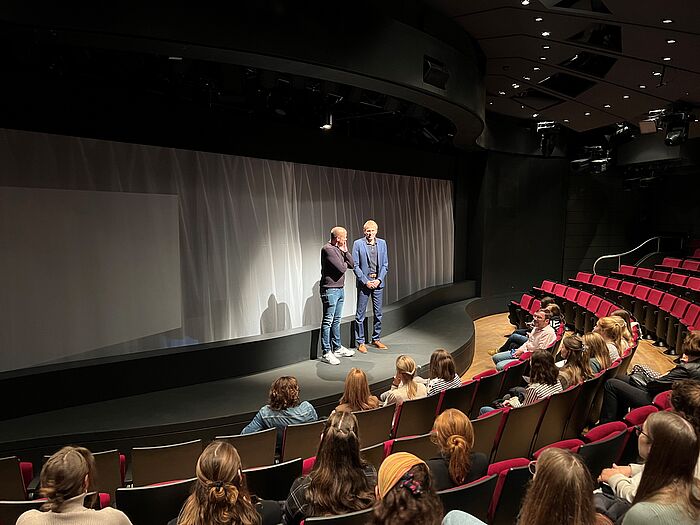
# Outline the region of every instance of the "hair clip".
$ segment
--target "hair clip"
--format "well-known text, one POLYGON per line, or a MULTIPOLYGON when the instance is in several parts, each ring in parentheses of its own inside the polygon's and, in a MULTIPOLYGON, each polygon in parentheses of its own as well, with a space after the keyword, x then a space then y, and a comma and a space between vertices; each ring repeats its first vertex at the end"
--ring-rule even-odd
POLYGON ((420 481, 414 479, 413 473, 406 473, 401 479, 401 487, 405 488, 411 492, 415 496, 420 496, 422 493, 422 485, 420 481))

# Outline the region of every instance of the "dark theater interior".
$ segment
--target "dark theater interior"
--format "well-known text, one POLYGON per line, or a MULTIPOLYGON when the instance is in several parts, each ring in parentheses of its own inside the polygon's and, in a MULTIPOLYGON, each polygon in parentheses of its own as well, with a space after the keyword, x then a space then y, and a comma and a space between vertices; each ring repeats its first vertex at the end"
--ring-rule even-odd
POLYGON ((700 89, 700 2, 693 0, 402 0, 341 2, 267 0, 208 5, 46 5, 8 0, 0 5, 0 292, 0 525, 53 524, 60 513, 75 513, 72 523, 154 525, 254 524, 578 524, 700 523, 700 89), (537 500, 556 488, 559 497, 537 500))

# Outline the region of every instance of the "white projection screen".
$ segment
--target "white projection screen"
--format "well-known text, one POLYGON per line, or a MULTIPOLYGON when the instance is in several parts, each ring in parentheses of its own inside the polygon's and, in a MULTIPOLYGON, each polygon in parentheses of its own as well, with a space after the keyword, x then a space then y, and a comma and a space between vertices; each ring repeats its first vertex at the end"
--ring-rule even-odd
MULTIPOLYGON (((111 356, 272 333, 320 325, 320 251, 334 225, 346 226, 351 241, 362 236, 362 224, 371 217, 379 224, 379 234, 388 244, 390 266, 383 301, 388 305, 426 288, 452 282, 454 249, 453 197, 451 181, 73 137, 0 129, 0 331, 3 335, 0 351, 0 373, 39 365, 111 356)), ((344 316, 354 314, 356 293, 354 275, 347 271, 344 316)))

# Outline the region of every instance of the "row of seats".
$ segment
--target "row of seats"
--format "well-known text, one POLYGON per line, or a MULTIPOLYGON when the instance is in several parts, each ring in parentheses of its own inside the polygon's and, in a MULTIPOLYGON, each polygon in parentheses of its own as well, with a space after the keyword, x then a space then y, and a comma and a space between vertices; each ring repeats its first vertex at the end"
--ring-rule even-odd
POLYGON ((611 272, 616 277, 630 281, 646 283, 667 291, 673 291, 678 294, 696 295, 700 288, 700 277, 677 273, 673 273, 660 270, 653 270, 641 267, 625 265, 621 265, 620 270, 611 272))
POLYGON ((656 265, 657 268, 663 269, 667 269, 670 271, 677 272, 700 273, 700 260, 694 257, 682 259, 670 257, 665 257, 661 263, 656 265))

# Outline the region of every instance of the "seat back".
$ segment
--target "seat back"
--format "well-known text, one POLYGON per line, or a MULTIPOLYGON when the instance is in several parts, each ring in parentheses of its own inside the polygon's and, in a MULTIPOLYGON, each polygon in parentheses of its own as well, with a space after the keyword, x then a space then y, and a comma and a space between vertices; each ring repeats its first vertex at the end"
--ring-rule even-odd
POLYGON ((490 509, 490 520, 487 522, 492 525, 510 525, 517 523, 517 519, 520 511, 522 500, 524 496, 529 482, 532 478, 528 465, 510 468, 505 471, 500 473, 497 485, 494 491, 490 509))
MULTIPOLYGON (((588 422, 594 424, 599 418, 604 395, 604 386, 607 380, 616 377, 618 373, 618 369, 622 362, 622 358, 620 361, 612 365, 603 372, 599 388, 598 388, 592 401, 588 416, 588 422)), ((631 350, 628 354, 632 354, 631 350)), ((628 359, 627 364, 630 363, 628 359)))
POLYGON ((566 286, 562 284, 558 283, 554 285, 553 294, 559 297, 563 297, 566 291, 566 286))
POLYGON ((620 430, 605 438, 591 443, 584 444, 579 448, 578 453, 583 459, 587 466, 594 480, 598 478, 604 468, 610 467, 613 463, 617 463, 621 455, 627 438, 627 434, 626 430, 620 430))
POLYGON ((664 258, 661 264, 664 266, 675 268, 679 267, 681 263, 681 259, 674 258, 668 257, 664 257, 664 258))
POLYGON ((529 457, 533 442, 549 400, 545 399, 534 403, 513 409, 509 411, 498 442, 493 460, 495 462, 518 457, 529 457))
POLYGON ((293 482, 302 475, 303 459, 297 458, 289 461, 269 466, 243 470, 249 492, 253 495, 255 495, 262 499, 269 499, 277 501, 286 500, 293 482))
POLYGON ((619 287, 622 282, 620 279, 609 277, 607 281, 606 282, 605 288, 609 290, 613 290, 616 291, 620 288, 619 287))
POLYGON ((431 431, 435 417, 439 396, 434 395, 427 397, 405 401, 397 407, 397 413, 394 428, 393 437, 399 437, 419 435, 425 434, 431 431))
POLYGON ((385 457, 385 447, 384 443, 379 443, 368 447, 364 448, 360 450, 361 455, 363 459, 367 462, 371 464, 378 470, 385 457))
POLYGON ((0 501, 0 525, 15 525, 19 517, 26 511, 35 509, 39 510, 46 501, 44 498, 43 500, 19 501, 10 501, 8 500, 0 501))
POLYGON ((17 501, 26 499, 27 495, 25 486, 20 467, 19 457, 13 456, 11 457, 0 458, 0 500, 15 500, 17 501))
POLYGON ((305 459, 316 455, 321 434, 325 426, 325 421, 314 421, 314 422, 290 425, 284 428, 281 456, 282 462, 297 458, 305 459))
POLYGON ((500 398, 507 393, 510 389, 520 385, 522 381, 522 377, 528 361, 518 361, 509 363, 504 367, 503 374, 503 380, 498 394, 494 399, 500 398))
POLYGON ((112 501, 114 501, 117 488, 123 487, 123 483, 121 461, 119 452, 116 449, 107 451, 93 453, 98 476, 97 477, 97 485, 95 488, 98 492, 109 494, 112 501))
POLYGON ((581 387, 581 390, 577 398, 563 434, 563 439, 577 438, 586 424, 589 411, 597 391, 601 386, 604 375, 600 375, 584 382, 581 387))
POLYGON ((586 308, 592 313, 595 313, 603 300, 600 296, 595 295, 590 298, 590 299, 586 308))
POLYGON ((149 485, 156 483, 175 480, 189 479, 195 476, 195 469, 197 461, 202 451, 202 440, 194 440, 188 442, 162 446, 144 447, 136 447, 132 449, 132 479, 134 487, 149 485))
POLYGON ((689 259, 685 259, 681 265, 682 270, 683 269, 695 271, 700 270, 700 261, 696 260, 689 259))
POLYGON ((241 465, 243 469, 270 465, 274 464, 277 432, 275 427, 248 434, 224 436, 216 437, 217 440, 227 441, 237 449, 241 460, 241 465))
POLYGON ((116 488, 116 504, 119 510, 125 513, 133 525, 145 525, 166 524, 172 519, 177 517, 185 501, 191 492, 196 478, 186 480, 142 487, 116 488))
POLYGON ((357 417, 359 433, 360 447, 365 448, 385 441, 390 438, 395 410, 394 404, 374 409, 354 412, 352 413, 357 417))
POLYGON ((458 409, 465 414, 469 414, 471 409, 474 396, 478 386, 478 381, 471 380, 460 387, 447 389, 440 394, 441 398, 438 405, 438 414, 450 408, 458 409))
POLYGON ((461 510, 468 513, 486 523, 488 520, 488 513, 489 507, 499 475, 493 475, 484 477, 471 483, 462 486, 441 491, 437 493, 442 502, 445 514, 452 510, 461 510))
POLYGON ((547 293, 553 293, 555 284, 553 281, 545 280, 543 280, 541 288, 547 293))
POLYGON ((672 273, 669 278, 669 283, 679 286, 684 286, 688 280, 689 278, 687 275, 678 273, 672 273))
POLYGON ((627 275, 634 275, 635 268, 634 266, 626 265, 621 265, 619 271, 621 273, 627 275))
POLYGON ((691 303, 688 308, 684 315, 683 320, 687 326, 697 326, 696 322, 700 313, 700 304, 691 303))
POLYGON ((651 277, 652 271, 651 269, 641 267, 637 267, 634 275, 640 277, 647 278, 651 277))
POLYGON ((609 313, 615 309, 615 306, 610 302, 606 300, 600 301, 600 303, 595 313, 596 316, 600 318, 609 315, 609 313))
POLYGON ((663 296, 664 296, 664 292, 661 290, 655 289, 651 289, 647 298, 647 301, 651 304, 655 306, 659 305, 663 296))
POLYGON ((645 301, 651 289, 647 286, 640 285, 635 288, 634 293, 634 297, 645 301))
POLYGON ((592 274, 584 272, 577 272, 577 274, 575 280, 587 283, 590 282, 590 281, 593 276, 592 274))
POLYGON ((690 304, 690 302, 684 299, 679 298, 674 304, 670 312, 671 316, 681 319, 684 315, 686 311, 690 304))
POLYGON ((534 297, 528 294, 523 294, 520 301, 520 307, 526 310, 530 307, 531 304, 534 299, 534 297))
POLYGON ((623 281, 620 285, 620 286, 618 290, 623 294, 630 296, 632 296, 636 284, 628 281, 623 281))
POLYGON ((669 279, 671 274, 668 272, 657 270, 656 270, 652 272, 651 278, 658 282, 667 282, 669 279))
POLYGON ((694 291, 700 291, 700 277, 689 277, 686 283, 686 287, 687 287, 694 291))
POLYGON ((369 522, 373 511, 373 506, 366 509, 345 514, 333 516, 319 517, 312 517, 304 519, 304 523, 311 525, 363 525, 369 522))
POLYGON ((563 392, 553 395, 549 398, 549 402, 544 414, 533 446, 533 450, 538 450, 547 445, 561 440, 568 420, 574 407, 577 398, 581 390, 581 385, 576 385, 563 392))
POLYGON ((531 314, 539 310, 541 306, 541 301, 538 299, 534 299, 528 311, 531 314))
POLYGON ((393 440, 389 454, 393 454, 399 452, 408 452, 426 461, 439 455, 440 452, 438 448, 431 440, 431 433, 420 435, 420 436, 400 438, 393 440))
POLYGON ((478 380, 478 384, 469 416, 471 418, 478 416, 480 408, 491 404, 498 396, 504 377, 504 372, 502 372, 483 377, 478 380))
POLYGON ((483 453, 487 458, 491 457, 494 446, 504 416, 502 411, 495 411, 472 421, 475 439, 472 451, 483 453))
POLYGON ((579 289, 572 287, 568 287, 564 295, 564 298, 568 301, 576 302, 575 301, 579 293, 579 289))
POLYGON ((677 299, 675 295, 667 293, 663 295, 659 305, 660 310, 666 312, 670 312, 674 305, 677 299))
POLYGON ((594 275, 591 280, 591 284, 596 285, 594 286, 604 287, 606 282, 606 277, 601 275, 594 275))
POLYGON ((589 292, 581 291, 578 296, 576 302, 579 306, 586 307, 586 306, 592 295, 589 292))

